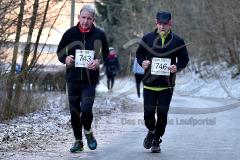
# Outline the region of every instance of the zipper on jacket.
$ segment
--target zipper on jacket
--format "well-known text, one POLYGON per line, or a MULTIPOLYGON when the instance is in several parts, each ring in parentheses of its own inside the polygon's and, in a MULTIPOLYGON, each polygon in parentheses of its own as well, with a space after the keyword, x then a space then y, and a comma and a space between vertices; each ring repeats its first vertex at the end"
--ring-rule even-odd
MULTIPOLYGON (((85 33, 83 33, 84 37, 83 35, 83 46, 84 46, 83 50, 85 50, 85 46, 86 42, 85 37, 85 33)), ((82 73, 83 71, 81 67, 81 80, 83 80, 82 73)))

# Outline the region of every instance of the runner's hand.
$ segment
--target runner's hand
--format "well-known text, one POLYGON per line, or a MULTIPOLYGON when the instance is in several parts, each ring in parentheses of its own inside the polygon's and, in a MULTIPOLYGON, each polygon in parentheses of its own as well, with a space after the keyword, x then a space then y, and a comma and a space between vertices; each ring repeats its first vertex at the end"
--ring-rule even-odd
POLYGON ((148 60, 144 60, 142 63, 142 67, 145 69, 147 69, 149 67, 150 63, 150 61, 148 60))
POLYGON ((173 65, 169 66, 169 69, 171 73, 176 73, 177 72, 177 68, 176 65, 173 65))
POLYGON ((72 65, 73 64, 75 60, 74 61, 74 56, 72 55, 70 55, 66 57, 65 62, 66 65, 72 65))
POLYGON ((100 62, 99 63, 99 59, 95 59, 91 61, 88 65, 88 69, 96 70, 99 66, 100 62))

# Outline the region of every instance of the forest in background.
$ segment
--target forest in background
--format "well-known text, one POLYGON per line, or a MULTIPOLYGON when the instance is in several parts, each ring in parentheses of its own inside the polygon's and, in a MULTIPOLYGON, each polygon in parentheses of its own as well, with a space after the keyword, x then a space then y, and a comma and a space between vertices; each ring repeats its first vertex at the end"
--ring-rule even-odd
MULTIPOLYGON (((166 1, 162 0, 100 0, 96 2, 96 7, 99 14, 97 20, 97 24, 102 27, 106 31, 109 41, 113 46, 118 48, 120 52, 123 52, 124 57, 130 52, 134 55, 137 45, 129 45, 132 44, 137 44, 135 39, 139 39, 146 33, 154 30, 154 22, 155 16, 158 11, 165 10, 172 12, 173 27, 173 31, 182 37, 188 45, 188 49, 191 57, 191 62, 195 70, 199 71, 203 62, 214 64, 212 63, 227 62, 228 66, 237 65, 238 70, 232 76, 233 78, 240 73, 240 34, 239 30, 240 26, 240 1, 236 0, 231 0, 227 1, 221 0, 170 0, 166 1)), ((127 58, 120 58, 123 60, 127 58)))

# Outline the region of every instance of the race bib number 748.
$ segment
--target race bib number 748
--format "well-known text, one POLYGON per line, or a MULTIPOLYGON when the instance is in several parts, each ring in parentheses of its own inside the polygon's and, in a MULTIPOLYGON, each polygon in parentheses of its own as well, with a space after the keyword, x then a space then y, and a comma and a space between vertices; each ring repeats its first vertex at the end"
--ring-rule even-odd
POLYGON ((152 61, 151 70, 151 74, 154 75, 162 75, 169 76, 170 74, 169 66, 171 65, 171 59, 165 58, 153 58, 152 61))
POLYGON ((88 67, 88 63, 94 59, 94 55, 95 51, 91 50, 76 50, 75 57, 75 67, 81 67, 86 68, 88 67))

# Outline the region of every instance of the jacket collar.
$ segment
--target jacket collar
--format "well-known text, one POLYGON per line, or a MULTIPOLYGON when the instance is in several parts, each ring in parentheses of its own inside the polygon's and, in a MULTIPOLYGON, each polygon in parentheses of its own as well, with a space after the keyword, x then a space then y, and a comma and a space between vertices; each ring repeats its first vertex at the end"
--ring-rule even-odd
POLYGON ((83 34, 85 33, 86 34, 90 34, 94 31, 95 27, 95 26, 93 23, 90 29, 89 30, 85 30, 85 31, 80 28, 80 23, 78 22, 76 27, 77 27, 79 31, 83 34))

